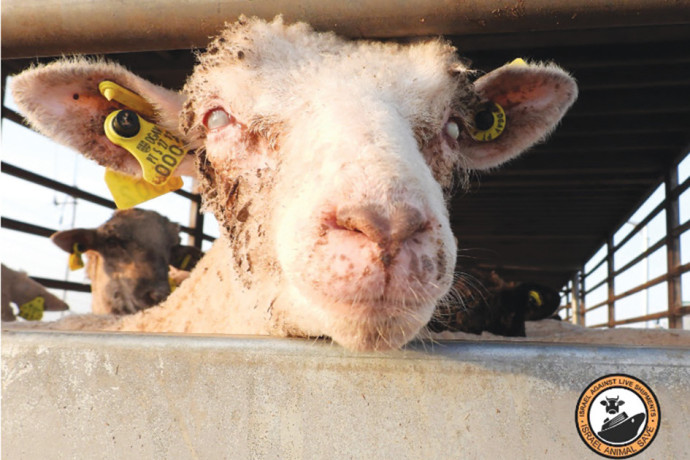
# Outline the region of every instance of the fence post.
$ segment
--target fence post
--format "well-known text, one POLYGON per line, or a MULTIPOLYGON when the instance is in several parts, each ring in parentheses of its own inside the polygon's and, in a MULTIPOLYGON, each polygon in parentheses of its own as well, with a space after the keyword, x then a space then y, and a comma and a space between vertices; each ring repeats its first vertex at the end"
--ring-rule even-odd
POLYGON ((582 279, 581 272, 577 271, 573 276, 572 281, 573 290, 572 291, 572 301, 573 323, 575 324, 585 326, 584 311, 584 303, 582 300, 582 279))
POLYGON ((607 239, 606 245, 607 247, 607 274, 608 296, 608 327, 611 328, 615 327, 615 303, 614 299, 615 297, 614 254, 613 233, 607 239))
POLYGON ((680 315, 681 303, 681 288, 680 275, 677 270, 680 265, 680 235, 676 235, 675 231, 679 225, 679 197, 674 197, 674 191, 678 185, 678 175, 677 164, 674 162, 671 168, 666 173, 665 181, 666 235, 667 257, 667 271, 670 275, 668 282, 668 314, 669 328, 682 328, 682 319, 680 315))
POLYGON ((195 178, 193 181, 192 192, 195 196, 195 199, 191 199, 189 227, 193 230, 188 236, 188 244, 201 250, 203 239, 204 215, 201 211, 201 199, 198 193, 198 182, 195 178))

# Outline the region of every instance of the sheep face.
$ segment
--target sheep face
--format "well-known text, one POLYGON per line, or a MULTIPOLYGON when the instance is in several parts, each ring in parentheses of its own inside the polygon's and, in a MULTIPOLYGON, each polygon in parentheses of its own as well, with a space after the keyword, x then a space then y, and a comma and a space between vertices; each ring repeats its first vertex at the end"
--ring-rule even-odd
MULTIPOLYGON (((467 69, 458 61, 453 48, 440 40, 406 46, 391 44, 346 42, 330 34, 316 34, 302 24, 287 27, 279 20, 269 24, 256 21, 231 27, 210 45, 186 87, 187 101, 182 118, 182 131, 206 151, 197 158, 206 202, 220 220, 234 249, 239 274, 248 289, 257 277, 267 273, 285 285, 294 314, 304 320, 297 328, 328 335, 352 349, 395 349, 410 340, 428 322, 438 301, 451 287, 456 249, 445 204, 456 171, 466 172, 473 160, 461 150, 471 140, 465 129, 485 101, 469 82, 467 69)), ((501 151, 498 163, 511 155, 501 151)))
POLYGON ((236 48, 245 27, 232 28, 211 45, 185 90, 190 95, 183 122, 205 151, 198 161, 207 204, 221 221, 234 250, 239 274, 247 287, 268 272, 287 286, 292 307, 309 322, 308 328, 330 336, 349 347, 366 349, 398 347, 409 340, 429 319, 437 302, 451 287, 456 247, 450 227, 441 184, 449 186, 455 164, 461 157, 453 154, 451 140, 442 130, 449 117, 466 118, 465 101, 480 101, 473 91, 457 91, 469 84, 448 46, 438 41, 415 47, 353 45, 329 35, 305 35, 303 26, 288 28, 278 23, 256 25, 251 48, 236 48))
POLYGON ((87 256, 87 271, 92 282, 93 304, 93 312, 99 314, 127 314, 148 308, 165 299, 170 293, 168 278, 168 268, 175 248, 179 247, 178 226, 156 212, 137 209, 116 212, 106 223, 95 229, 74 229, 55 233, 52 237, 53 242, 66 252, 72 252, 76 243, 87 256))

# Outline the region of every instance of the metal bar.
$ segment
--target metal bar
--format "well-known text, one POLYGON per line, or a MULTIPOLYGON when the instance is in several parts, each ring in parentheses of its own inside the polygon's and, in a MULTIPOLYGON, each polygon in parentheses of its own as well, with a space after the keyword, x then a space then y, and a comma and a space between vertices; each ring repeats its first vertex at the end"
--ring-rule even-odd
POLYGON ((191 208, 195 213, 195 232, 193 235, 193 245, 199 249, 201 249, 202 244, 202 240, 204 236, 203 230, 204 224, 204 215, 201 211, 201 207, 198 203, 194 203, 191 208))
MULTIPOLYGON (((666 199, 664 199, 644 218, 637 224, 634 227, 619 243, 614 246, 614 252, 616 252, 624 246, 628 242, 654 218, 660 211, 664 209, 666 199)), ((615 228, 618 229, 622 227, 620 226, 615 228)), ((635 210, 639 209, 639 205, 636 209, 635 210)))
POLYGON ((81 292, 91 292, 91 285, 87 284, 65 281, 51 279, 31 276, 30 278, 41 284, 47 288, 61 289, 66 290, 81 292))
POLYGON ((201 199, 200 195, 193 193, 191 193, 181 189, 172 192, 178 195, 188 199, 194 203, 200 203, 201 199))
MULTIPOLYGON (((33 130, 25 121, 24 117, 20 114, 13 110, 2 106, 2 118, 7 119, 33 130)), ((180 189, 172 192, 187 199, 193 202, 200 203, 201 199, 200 195, 188 192, 184 190, 180 189)), ((7 163, 3 163, 3 167, 4 165, 7 163)), ((97 203, 100 204, 105 205, 101 203, 97 203)))
POLYGON ((666 239, 662 238, 643 252, 637 256, 625 265, 619 269, 614 272, 614 276, 617 276, 630 268, 641 261, 666 244, 666 239))
POLYGON ((600 287, 604 285, 608 282, 608 278, 604 278, 604 279, 595 285, 591 287, 584 291, 585 296, 586 295, 589 294, 594 291, 600 287))
POLYGON ((682 234, 690 229, 690 220, 689 220, 672 231, 673 235, 678 237, 682 235, 682 234))
POLYGON ((678 185, 678 170, 676 163, 667 171, 665 181, 665 187, 667 198, 665 202, 666 208, 666 223, 667 233, 665 241, 667 249, 667 269, 669 273, 668 285, 668 310, 669 328, 682 328, 682 323, 681 318, 676 314, 676 310, 681 307, 681 284, 680 275, 676 273, 677 268, 680 264, 680 241, 679 236, 675 235, 674 231, 679 225, 679 213, 678 194, 674 194, 678 185))
MULTIPOLYGON (((647 282, 637 286, 614 297, 613 301, 617 301, 621 299, 668 280, 675 276, 679 276, 686 272, 690 271, 690 263, 678 266, 673 270, 669 270, 669 272, 652 279, 647 282)), ((607 300, 586 308, 586 312, 594 310, 602 306, 607 305, 608 301, 607 300)))
MULTIPOLYGON (((28 127, 24 119, 20 114, 13 110, 8 108, 3 105, 2 108, 2 118, 10 120, 18 124, 28 127)), ((4 96, 4 90, 3 93, 4 96)))
POLYGON ((114 202, 74 187, 45 177, 1 161, 0 167, 2 172, 28 181, 45 187, 65 193, 71 196, 89 201, 111 209, 117 209, 114 202))
MULTIPOLYGON (((681 185, 677 185, 670 189, 666 188, 666 198, 658 205, 641 221, 631 230, 629 234, 614 247, 614 251, 618 251, 623 246, 631 239, 645 226, 662 210, 666 208, 666 204, 670 201, 676 200, 680 195, 690 187, 690 178, 687 178, 681 185)), ((640 207, 638 206, 631 215, 640 207)), ((649 198, 649 194, 645 199, 645 201, 649 198)), ((667 233, 670 229, 667 226, 667 233)))
POLYGON ((36 225, 23 222, 13 219, 5 217, 1 217, 0 220, 0 226, 3 228, 22 232, 45 237, 50 237, 56 230, 36 225))
POLYGON ((486 263, 478 263, 476 266, 483 269, 494 269, 510 271, 524 271, 529 272, 552 273, 566 273, 572 271, 574 267, 562 266, 537 266, 515 265, 492 264, 486 263))
POLYGON ((581 274, 578 270, 573 276, 572 281, 572 302, 573 320, 574 324, 583 325, 583 327, 585 323, 584 310, 584 303, 582 300, 581 291, 582 283, 581 274))
POLYGON ((629 324, 639 322, 652 320, 656 319, 665 318, 668 316, 668 311, 663 311, 665 312, 660 312, 637 317, 632 318, 628 318, 623 320, 614 321, 613 326, 609 326, 610 323, 602 323, 591 326, 591 328, 604 327, 611 327, 621 325, 629 324))
POLYGON ((614 259, 614 254, 613 233, 612 231, 607 240, 607 252, 606 256, 607 264, 607 276, 606 280, 608 283, 607 295, 608 299, 608 327, 611 328, 615 326, 615 282, 614 259))
POLYGON ((607 260, 606 257, 604 257, 588 272, 584 274, 585 278, 589 276, 595 271, 603 265, 606 261, 607 260))
POLYGON ((505 33, 520 31, 590 29, 601 27, 612 28, 623 26, 682 24, 690 21, 687 1, 639 0, 617 1, 614 8, 609 0, 535 0, 527 2, 509 2, 498 0, 479 2, 430 2, 426 0, 394 0, 383 2, 360 0, 341 2, 268 0, 260 2, 237 2, 164 0, 108 2, 96 2, 84 0, 4 0, 2 10, 2 58, 32 57, 76 53, 94 53, 178 49, 206 46, 209 37, 219 32, 227 21, 232 22, 241 14, 269 19, 281 13, 287 22, 306 21, 319 30, 332 30, 342 35, 353 37, 400 37, 415 36, 485 34, 499 31, 505 33))
MULTIPOLYGON (((111 209, 117 209, 115 203, 111 201, 69 185, 64 184, 34 173, 4 162, 1 162, 1 168, 2 172, 28 181, 49 188, 62 192, 77 198, 92 202, 111 209)), ((186 226, 180 226, 181 231, 190 234, 197 232, 197 230, 186 226)), ((201 238, 208 241, 215 241, 214 237, 202 233, 201 238)), ((16 223, 13 219, 7 219, 16 223)), ((49 234, 41 236, 51 236, 49 234)), ((190 195, 189 192, 183 192, 190 195)))
MULTIPOLYGON (((663 201, 654 209, 637 225, 631 231, 624 239, 615 246, 614 251, 619 249, 632 238, 634 237, 635 233, 652 220, 655 215, 665 206, 663 201)), ((644 197, 640 202, 636 204, 628 214, 619 223, 614 229, 620 229, 649 197, 657 187, 656 184, 644 197)), ((670 194, 665 197, 665 200, 676 199, 690 187, 690 178, 687 178, 683 183, 673 189, 670 194)), ((674 163, 676 165, 687 155, 682 153, 674 163)), ((597 249, 584 260, 590 260, 601 246, 597 245, 597 249)), ((689 145, 683 152, 687 152, 690 148, 689 145)), ((605 238, 602 244, 606 243, 605 238)), ((666 231, 669 231, 668 226, 666 231)))

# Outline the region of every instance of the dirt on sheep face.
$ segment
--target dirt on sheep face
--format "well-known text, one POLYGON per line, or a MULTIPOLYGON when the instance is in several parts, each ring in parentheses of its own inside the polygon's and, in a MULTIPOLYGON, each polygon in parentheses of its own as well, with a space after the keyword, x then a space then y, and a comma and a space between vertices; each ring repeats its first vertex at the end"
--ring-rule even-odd
MULTIPOLYGON (((113 80, 147 98, 156 108, 156 121, 169 128, 179 119, 178 133, 197 152, 196 167, 206 208, 214 212, 222 227, 222 235, 188 281, 160 306, 123 319, 115 328, 123 330, 206 332, 311 336, 329 336, 342 345, 355 350, 379 350, 400 347, 418 334, 452 284, 457 249, 446 206, 451 189, 472 170, 490 169, 510 159, 541 140, 552 130, 578 95, 573 79, 555 65, 517 63, 502 67, 472 82, 470 72, 451 45, 439 39, 407 45, 345 40, 331 33, 317 33, 304 23, 285 25, 280 17, 271 22, 246 18, 229 27, 207 47, 181 95, 154 86, 114 64, 71 61, 31 70, 15 79, 15 97, 29 111, 42 103, 50 109, 28 114, 34 126, 71 145, 86 145, 94 139, 67 139, 49 125, 65 119, 78 123, 81 114, 113 109, 71 97, 82 83, 93 93, 88 74, 113 74, 113 80), (472 135, 477 114, 496 104, 504 105, 509 122, 500 137, 484 143, 472 135), (58 84, 48 94, 39 87, 46 74, 59 73, 58 84)), ((116 167, 122 163, 122 152, 113 149, 111 158, 99 152, 98 161, 116 167)))

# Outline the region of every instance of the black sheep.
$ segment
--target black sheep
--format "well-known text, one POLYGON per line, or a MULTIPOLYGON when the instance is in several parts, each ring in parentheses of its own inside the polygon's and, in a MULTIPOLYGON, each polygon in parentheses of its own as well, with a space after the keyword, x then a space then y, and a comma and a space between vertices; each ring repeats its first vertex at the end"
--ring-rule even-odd
POLYGON ((457 296, 439 306, 428 326, 431 331, 436 332, 447 331, 480 334, 484 331, 503 336, 525 336, 525 322, 544 319, 552 316, 560 304, 560 297, 557 291, 549 287, 533 283, 505 283, 492 272, 488 277, 480 272, 473 272, 470 278, 475 280, 473 284, 478 284, 483 286, 471 288, 466 281, 456 283, 455 290, 457 296))

